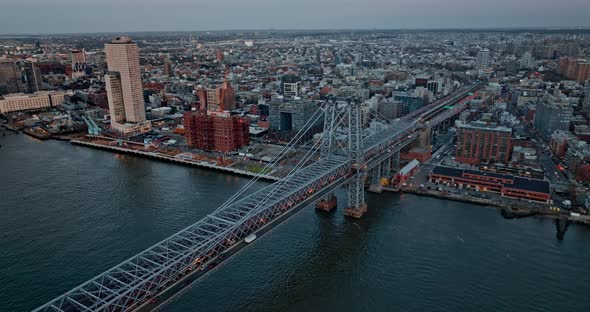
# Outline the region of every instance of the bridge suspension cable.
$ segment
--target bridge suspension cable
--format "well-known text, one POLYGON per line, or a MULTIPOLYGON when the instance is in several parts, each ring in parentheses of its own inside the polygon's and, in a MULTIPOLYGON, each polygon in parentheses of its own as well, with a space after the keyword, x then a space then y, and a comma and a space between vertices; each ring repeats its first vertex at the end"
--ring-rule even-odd
MULTIPOLYGON (((285 178, 278 181, 273 184, 273 186, 276 185, 267 195, 264 199, 261 200, 253 211, 262 206, 266 204, 272 198, 277 195, 276 193, 281 190, 283 186, 289 183, 294 174, 306 165, 309 160, 320 151, 326 137, 331 135, 331 133, 323 133, 322 137, 316 141, 300 161, 290 171, 285 178)), ((334 129, 341 125, 344 119, 345 118, 341 118, 333 121, 335 123, 332 128, 334 129)))
MULTIPOLYGON (((278 154, 268 163, 264 166, 261 172, 265 172, 272 169, 276 164, 279 161, 286 155, 293 150, 293 149, 311 128, 317 123, 324 112, 324 108, 320 107, 319 109, 315 111, 311 118, 309 118, 302 128, 278 154)), ((239 191, 234 194, 223 203, 220 207, 215 210, 216 212, 223 209, 228 206, 235 202, 238 198, 251 188, 260 178, 260 176, 256 176, 248 181, 248 183, 242 187, 239 191)))

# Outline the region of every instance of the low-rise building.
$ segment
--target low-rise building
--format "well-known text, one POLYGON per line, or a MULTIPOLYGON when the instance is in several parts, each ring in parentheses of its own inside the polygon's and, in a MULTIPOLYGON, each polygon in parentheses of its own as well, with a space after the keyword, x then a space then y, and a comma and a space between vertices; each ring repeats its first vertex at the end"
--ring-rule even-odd
POLYGON ((377 110, 379 114, 388 119, 393 119, 398 118, 403 116, 404 106, 404 102, 400 101, 389 98, 389 99, 377 102, 377 110))
POLYGON ((579 140, 570 132, 568 131, 557 130, 551 135, 551 139, 549 143, 549 146, 552 152, 560 158, 565 158, 568 146, 568 142, 574 142, 579 140))
POLYGON ((520 177, 510 175, 455 168, 442 166, 436 166, 429 176, 430 182, 443 183, 450 183, 460 188, 474 189, 479 191, 499 193, 502 197, 507 197, 534 201, 548 203, 550 199, 550 186, 548 181, 536 179, 520 177))
POLYGON ((158 107, 160 108, 155 108, 151 110, 151 116, 154 118, 163 118, 163 117, 171 112, 172 108, 168 107, 158 107))
POLYGON ((408 164, 401 168, 399 172, 394 176, 393 181, 392 183, 394 187, 398 188, 402 186, 410 177, 416 173, 419 169, 420 162, 415 159, 411 161, 408 164))
POLYGON ((536 105, 536 109, 534 123, 535 128, 538 129, 545 139, 548 139, 555 130, 569 130, 571 121, 573 116, 573 110, 569 103, 563 99, 552 96, 547 96, 536 105))
POLYGON ((513 162, 526 163, 533 162, 537 160, 536 149, 527 147, 519 146, 515 146, 513 149, 512 153, 512 157, 511 161, 513 162))
POLYGON ((432 155, 430 148, 426 148, 416 147, 404 153, 400 153, 400 160, 404 160, 409 161, 416 160, 422 163, 426 162, 432 155))
MULTIPOLYGON (((318 109, 317 105, 309 101, 282 99, 284 100, 274 100, 269 103, 269 112, 270 128, 274 130, 283 131, 292 131, 297 132, 304 128, 306 124, 318 109)), ((316 124, 320 125, 322 120, 319 118, 316 124)))
POLYGON ((4 97, 0 97, 0 113, 5 114, 15 112, 38 110, 54 107, 60 105, 63 101, 66 93, 62 91, 41 91, 33 94, 26 94, 20 93, 5 95, 4 97))

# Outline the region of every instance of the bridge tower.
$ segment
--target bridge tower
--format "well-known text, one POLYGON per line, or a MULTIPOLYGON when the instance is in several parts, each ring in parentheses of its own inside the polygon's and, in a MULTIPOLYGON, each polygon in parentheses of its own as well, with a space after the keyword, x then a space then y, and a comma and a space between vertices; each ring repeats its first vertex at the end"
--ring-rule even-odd
POLYGON ((349 120, 348 147, 348 156, 353 168, 354 174, 348 186, 348 205, 344 212, 345 216, 356 218, 360 218, 367 212, 367 205, 365 201, 364 187, 365 181, 367 175, 365 162, 362 149, 363 149, 361 114, 360 102, 356 99, 352 99, 347 107, 349 120))
POLYGON ((324 124, 323 133, 320 152, 320 156, 322 159, 330 156, 334 149, 336 141, 335 134, 337 123, 338 112, 337 111, 337 103, 331 99, 326 102, 326 105, 324 113, 324 124))
MULTIPOLYGON (((336 129, 338 116, 337 103, 333 99, 329 99, 326 104, 324 115, 324 124, 322 140, 320 150, 320 158, 323 159, 330 157, 336 145, 335 131, 336 129)), ((332 211, 337 205, 337 199, 334 192, 330 192, 316 203, 316 209, 326 211, 332 211)))

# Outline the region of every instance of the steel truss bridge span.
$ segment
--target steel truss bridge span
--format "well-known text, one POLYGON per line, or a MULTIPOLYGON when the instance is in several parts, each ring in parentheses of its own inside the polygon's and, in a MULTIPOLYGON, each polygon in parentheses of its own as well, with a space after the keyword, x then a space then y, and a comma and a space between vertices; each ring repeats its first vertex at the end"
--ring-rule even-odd
MULTIPOLYGON (((192 225, 53 300, 34 311, 130 311, 186 274, 213 259, 232 246, 236 242, 243 239, 257 230, 305 201, 317 192, 328 192, 343 184, 352 174, 350 161, 344 156, 330 155, 288 176, 281 181, 273 183, 226 207, 209 215, 192 225)), ((381 151, 385 151, 404 138, 411 127, 397 124, 369 138, 366 156, 375 156, 381 151)))
MULTIPOLYGON (((282 179, 255 192, 232 197, 230 201, 199 221, 47 303, 33 311, 37 312, 110 311, 135 311, 143 308, 156 296, 164 292, 185 277, 203 269, 222 254, 243 243, 245 238, 267 226, 284 221, 303 206, 331 192, 343 184, 348 185, 348 209, 366 208, 364 201, 364 183, 367 176, 367 171, 391 160, 392 155, 413 141, 421 125, 411 121, 398 121, 372 135, 363 138, 360 120, 360 103, 352 101, 346 106, 344 112, 336 112, 335 103, 327 103, 322 112, 324 116, 324 133, 318 144, 321 155, 315 155, 310 165, 299 167, 282 179), (332 139, 334 131, 348 117, 348 140, 340 151, 334 152, 335 143, 332 139)), ((301 162, 310 161, 309 157, 301 162)), ((287 145, 287 150, 294 147, 287 145)))

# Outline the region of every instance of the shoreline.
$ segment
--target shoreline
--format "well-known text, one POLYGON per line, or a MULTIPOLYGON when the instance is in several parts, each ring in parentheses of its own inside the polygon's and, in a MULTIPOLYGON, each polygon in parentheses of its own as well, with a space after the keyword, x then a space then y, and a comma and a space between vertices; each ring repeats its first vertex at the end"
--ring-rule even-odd
POLYGON ((16 133, 20 132, 21 129, 15 127, 6 122, 2 124, 2 127, 9 131, 16 133))
POLYGON ((114 146, 103 145, 76 139, 69 139, 71 144, 118 153, 131 155, 139 157, 152 159, 176 164, 221 172, 227 174, 232 174, 242 176, 258 178, 268 181, 274 182, 279 180, 281 178, 265 174, 261 174, 239 169, 232 168, 214 165, 202 162, 180 158, 170 156, 154 152, 146 152, 114 146))
POLYGON ((73 135, 79 135, 81 132, 65 132, 60 134, 56 134, 48 132, 44 133, 39 133, 33 130, 29 127, 16 127, 6 122, 0 124, 0 126, 9 131, 17 134, 21 132, 34 138, 43 141, 51 139, 61 141, 71 141, 73 135))
MULTIPOLYGON (((448 200, 473 204, 493 208, 501 212, 502 216, 507 219, 533 217, 538 217, 547 219, 560 220, 567 218, 567 221, 588 226, 590 226, 590 216, 576 217, 566 214, 551 210, 547 204, 522 202, 505 203, 484 199, 451 194, 444 194, 438 191, 431 190, 412 189, 408 188, 400 190, 399 192, 413 194, 419 196, 431 197, 443 200, 448 200)), ((75 145, 81 145, 89 147, 117 152, 174 163, 187 166, 200 167, 206 169, 214 170, 237 175, 253 177, 259 176, 263 179, 274 182, 280 180, 280 178, 267 175, 262 175, 242 170, 224 167, 201 163, 150 152, 146 152, 112 146, 108 146, 74 139, 70 142, 75 145)), ((395 190, 385 188, 382 190, 395 192, 395 190)))
MULTIPOLYGON (((473 197, 440 192, 441 191, 410 188, 405 188, 398 191, 393 189, 384 187, 382 191, 406 193, 421 196, 485 206, 492 208, 500 212, 504 218, 508 219, 532 217, 537 217, 546 219, 559 220, 567 219, 565 221, 583 225, 590 226, 590 216, 581 216, 575 217, 569 214, 560 213, 554 210, 550 210, 547 204, 539 203, 517 202, 508 203, 473 197)), ((200 161, 190 160, 183 158, 179 158, 159 153, 141 151, 122 147, 105 145, 89 142, 71 137, 67 135, 52 135, 44 136, 25 129, 24 133, 40 140, 47 140, 52 139, 60 141, 68 141, 73 145, 81 146, 144 158, 186 166, 220 172, 221 173, 253 178, 257 177, 264 180, 272 183, 280 180, 279 177, 264 174, 260 174, 244 170, 214 165, 200 161)), ((7 129, 13 131, 17 132, 19 130, 7 129)))
MULTIPOLYGON (((536 217, 561 221, 565 220, 573 223, 590 226, 590 216, 585 216, 573 217, 568 210, 567 214, 552 210, 550 210, 548 205, 539 203, 518 202, 508 203, 501 203, 496 201, 477 198, 451 194, 443 194, 441 191, 431 190, 412 189, 408 188, 398 192, 440 199, 473 204, 492 208, 500 212, 504 218, 509 219, 519 218, 536 217)), ((392 189, 385 189, 383 190, 394 192, 392 189)))

